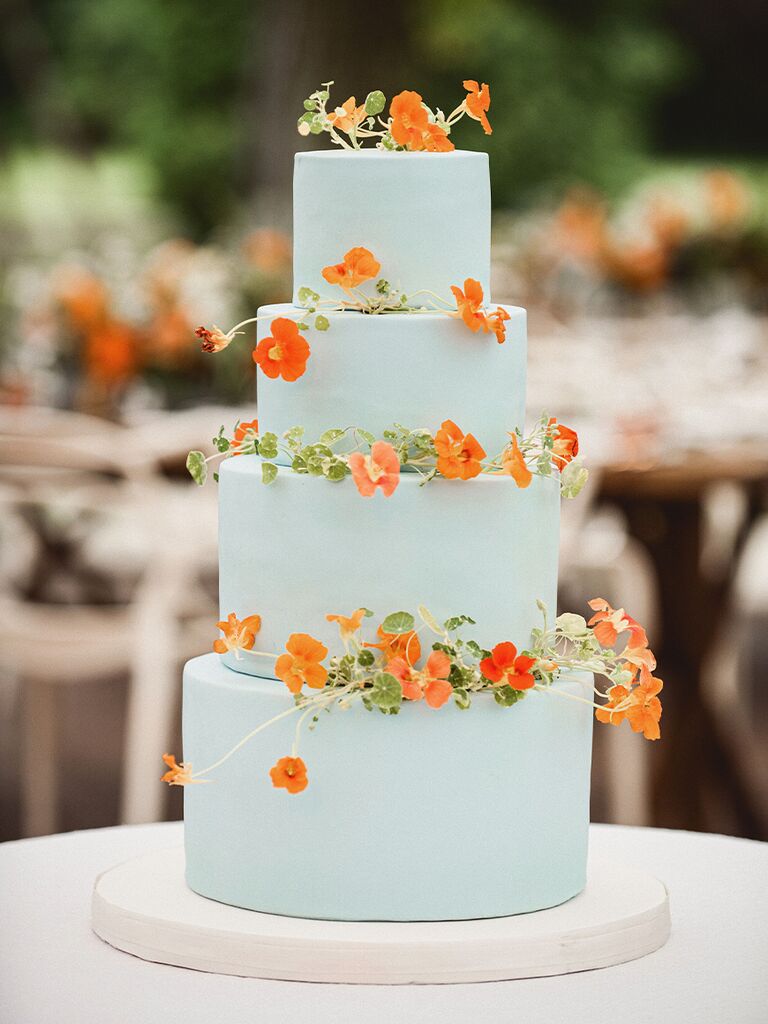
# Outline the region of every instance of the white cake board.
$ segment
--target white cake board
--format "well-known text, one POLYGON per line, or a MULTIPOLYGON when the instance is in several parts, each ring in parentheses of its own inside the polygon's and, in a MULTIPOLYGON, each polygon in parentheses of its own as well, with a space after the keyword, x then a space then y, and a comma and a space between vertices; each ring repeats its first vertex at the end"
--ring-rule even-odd
POLYGON ((607 967, 644 956, 663 946, 670 932, 669 899, 663 883, 641 870, 609 862, 591 861, 586 891, 557 908, 510 917, 456 922, 334 922, 268 915, 229 906, 195 895, 184 883, 184 849, 174 848, 145 855, 104 872, 96 881, 92 907, 92 926, 97 935, 116 948, 146 960, 220 974, 294 981, 383 984, 484 982, 555 975, 607 967))

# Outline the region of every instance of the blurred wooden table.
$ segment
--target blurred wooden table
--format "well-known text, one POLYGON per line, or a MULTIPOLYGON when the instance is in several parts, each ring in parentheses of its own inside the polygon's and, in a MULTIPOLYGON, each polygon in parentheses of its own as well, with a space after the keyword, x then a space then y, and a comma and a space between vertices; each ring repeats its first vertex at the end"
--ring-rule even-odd
POLYGON ((658 825, 706 831, 709 793, 722 794, 730 801, 742 835, 756 838, 764 835, 767 827, 746 764, 711 708, 702 684, 705 668, 725 620, 733 577, 745 541, 764 505, 768 476, 768 445, 742 446, 737 449, 722 448, 710 453, 692 453, 677 462, 642 465, 614 464, 603 467, 599 498, 620 507, 626 518, 629 531, 645 548, 653 561, 659 593, 661 631, 660 643, 651 642, 659 662, 659 675, 665 680, 663 728, 664 741, 653 753, 653 822, 658 825), (704 567, 705 499, 712 486, 725 482, 737 484, 746 496, 746 512, 735 539, 733 556, 723 571, 711 575, 704 567))

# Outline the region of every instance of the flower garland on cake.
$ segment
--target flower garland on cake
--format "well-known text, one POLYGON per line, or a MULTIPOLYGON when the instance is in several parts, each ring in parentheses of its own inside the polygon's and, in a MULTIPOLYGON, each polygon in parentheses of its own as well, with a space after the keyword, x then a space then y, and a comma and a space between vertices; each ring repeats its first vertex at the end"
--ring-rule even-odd
POLYGON ((645 630, 621 608, 616 609, 600 597, 588 602, 594 613, 588 621, 579 614, 563 613, 550 625, 545 604, 537 602, 543 616, 543 626, 533 630, 530 647, 520 651, 511 640, 502 640, 490 649, 460 635, 464 627, 476 624, 468 615, 458 615, 440 624, 423 605, 413 614, 402 611, 388 615, 377 627, 375 639, 362 639, 362 623, 374 613, 361 607, 349 615, 330 613, 325 619, 338 625, 342 650, 329 658, 328 648, 308 633, 292 633, 282 654, 273 654, 255 648, 262 617, 253 614, 239 621, 234 613, 217 625, 223 635, 213 643, 214 652, 241 658, 262 658, 272 662, 274 674, 293 696, 294 705, 251 730, 213 764, 199 770, 167 753, 162 757, 168 769, 161 779, 172 785, 200 784, 259 733, 291 715, 298 715, 291 751, 274 765, 269 772, 273 786, 298 794, 308 786, 307 766, 298 753, 301 730, 308 717, 313 730, 322 711, 345 710, 358 701, 365 709, 395 716, 405 703, 422 701, 436 711, 452 700, 459 709, 468 710, 476 693, 490 692, 501 707, 513 707, 532 690, 591 705, 599 722, 617 725, 626 720, 632 730, 653 741, 660 736, 662 680, 652 674, 657 662, 649 647, 645 630), (606 691, 594 685, 592 699, 552 687, 559 677, 575 672, 587 672, 607 678, 609 685, 606 691), (424 651, 423 634, 433 636, 428 653, 424 651))
POLYGON ((382 266, 369 249, 358 245, 348 251, 341 262, 323 267, 322 276, 328 283, 341 289, 344 294, 343 298, 323 296, 305 285, 298 289, 297 317, 275 317, 265 314, 245 319, 226 332, 214 325, 210 328, 201 325, 195 331, 204 352, 214 354, 225 350, 246 326, 271 319, 269 334, 258 342, 252 352, 253 361, 268 378, 294 382, 305 373, 311 350, 304 333, 312 326, 319 331, 327 331, 332 324, 325 313, 353 311, 370 315, 395 314, 440 314, 460 320, 473 333, 493 334, 500 345, 504 343, 509 315, 501 306, 491 309, 486 307, 482 285, 475 279, 467 278, 462 288, 457 285, 449 286, 455 302, 428 290, 420 290, 408 296, 393 287, 386 279, 378 277, 382 266), (375 280, 374 294, 363 291, 363 285, 375 280), (421 300, 417 306, 412 303, 417 296, 421 300))
POLYGON ((216 459, 250 454, 260 456, 263 483, 272 483, 281 470, 324 477, 334 483, 351 476, 361 496, 372 497, 379 488, 385 497, 390 497, 400 484, 402 469, 418 473, 421 486, 436 478, 467 481, 482 475, 511 477, 519 488, 527 488, 535 475, 546 477, 558 475, 562 496, 575 498, 587 482, 588 471, 579 457, 578 433, 553 418, 543 414, 535 426, 525 437, 518 428, 509 433, 509 443, 496 456, 489 456, 473 434, 465 433, 453 420, 445 420, 434 436, 427 428, 413 429, 397 424, 385 431, 382 440, 360 427, 336 428, 325 431, 316 442, 305 442, 303 426, 292 427, 281 438, 270 432, 260 434, 258 421, 238 422, 230 438, 223 427, 212 441, 217 451, 208 457, 199 450, 189 452, 186 465, 193 479, 200 485, 206 482, 209 463, 216 459), (289 465, 281 468, 269 460, 284 456, 289 465))

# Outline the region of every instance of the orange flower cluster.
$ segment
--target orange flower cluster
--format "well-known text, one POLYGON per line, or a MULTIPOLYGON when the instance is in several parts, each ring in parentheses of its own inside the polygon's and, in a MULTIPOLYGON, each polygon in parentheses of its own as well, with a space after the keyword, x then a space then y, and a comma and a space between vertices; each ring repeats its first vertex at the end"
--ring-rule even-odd
POLYGON ((253 360, 270 379, 279 378, 291 382, 296 380, 304 374, 310 354, 310 346, 300 332, 297 324, 293 319, 279 317, 272 321, 270 328, 271 334, 260 341, 253 351, 252 356, 253 360))
POLYGON ((450 698, 454 689, 448 680, 451 666, 450 658, 444 651, 434 651, 427 660, 423 671, 416 670, 405 658, 397 657, 389 661, 385 670, 401 682, 403 697, 411 701, 417 701, 423 698, 430 707, 437 709, 444 705, 450 698))
POLYGON ((453 421, 447 420, 442 423, 441 428, 435 435, 435 447, 437 454, 437 470, 447 479, 459 479, 466 480, 476 477, 482 470, 481 460, 486 457, 486 452, 472 434, 464 434, 453 421))
POLYGON ((286 653, 277 658, 275 666, 275 674, 284 682, 291 693, 299 693, 305 682, 310 688, 319 689, 324 687, 328 677, 328 671, 321 663, 328 654, 327 647, 306 633, 296 633, 291 635, 286 645, 286 653))
POLYGON ((595 715, 600 722, 618 725, 626 718, 634 732, 642 732, 645 739, 656 740, 660 738, 660 720, 662 712, 662 706, 658 695, 664 686, 662 680, 652 675, 651 669, 642 664, 639 673, 639 683, 633 686, 615 685, 608 692, 609 700, 605 706, 596 710, 595 715))
POLYGON ((501 307, 490 313, 485 312, 483 308, 484 295, 482 287, 479 282, 473 279, 466 279, 463 290, 457 286, 450 286, 457 304, 457 310, 455 314, 449 314, 461 318, 468 327, 475 333, 481 330, 485 333, 492 332, 496 335, 497 341, 501 344, 505 341, 506 335, 505 323, 510 319, 509 314, 501 307))
POLYGON ((609 703, 595 712, 599 721, 617 725, 626 718, 634 732, 642 732, 647 739, 658 739, 660 735, 660 720, 662 708, 658 695, 663 687, 663 681, 651 675, 656 666, 656 658, 649 648, 646 630, 621 608, 615 610, 605 599, 597 598, 588 602, 595 613, 589 621, 598 642, 605 647, 613 647, 621 635, 628 634, 624 649, 619 656, 623 661, 622 668, 632 674, 632 679, 625 685, 615 685, 608 691, 609 703))
POLYGON ((392 496, 400 481, 400 460, 392 445, 383 441, 377 441, 372 446, 370 456, 357 452, 348 455, 348 464, 351 470, 353 479, 361 495, 371 497, 379 487, 386 498, 392 496))
POLYGON ((381 265, 367 248, 360 246, 353 248, 346 253, 342 263, 326 266, 321 272, 324 279, 332 285, 337 285, 349 293, 355 288, 377 276, 381 269, 381 265))
POLYGON ((390 106, 390 130, 392 137, 397 144, 411 151, 450 152, 455 148, 444 128, 430 120, 428 111, 419 92, 405 90, 392 99, 390 106))
POLYGON ((230 613, 226 621, 222 621, 217 624, 218 628, 224 633, 224 639, 219 638, 214 642, 213 649, 216 653, 223 654, 230 652, 239 657, 240 652, 250 650, 254 647, 255 637, 261 627, 261 618, 258 614, 249 616, 239 621, 234 613, 230 613))
POLYGON ((503 642, 496 645, 491 652, 491 656, 480 661, 479 667, 484 677, 496 685, 508 685, 517 690, 529 689, 534 686, 535 679, 530 670, 535 663, 535 659, 524 655, 518 655, 516 646, 510 642, 503 642))
POLYGON ((269 772, 274 788, 284 788, 290 793, 294 794, 303 791, 308 785, 306 765, 300 757, 281 757, 269 772))

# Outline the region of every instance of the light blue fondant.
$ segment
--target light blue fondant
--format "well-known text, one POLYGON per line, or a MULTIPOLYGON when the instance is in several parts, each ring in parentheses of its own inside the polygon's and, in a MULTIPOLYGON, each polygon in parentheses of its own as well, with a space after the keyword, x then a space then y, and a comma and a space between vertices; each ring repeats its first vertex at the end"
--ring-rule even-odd
POLYGON ((305 285, 322 294, 337 293, 321 276, 322 267, 340 262, 348 250, 359 245, 368 248, 381 263, 381 276, 418 303, 417 290, 427 289, 450 299, 450 285, 461 285, 468 276, 480 281, 488 297, 490 269, 490 192, 487 154, 456 151, 444 154, 366 151, 353 152, 317 152, 296 154, 294 177, 294 302, 299 288, 305 285))
MULTIPOLYGON (((405 704, 397 717, 355 707, 322 715, 315 731, 302 736, 300 752, 308 767, 309 787, 295 796, 272 787, 268 771, 278 758, 291 752, 295 723, 291 716, 261 733, 212 774, 213 783, 185 788, 185 835, 188 885, 196 892, 219 901, 268 913, 341 920, 440 920, 491 917, 540 910, 574 897, 585 885, 592 715, 590 706, 552 693, 529 692, 519 704, 502 709, 489 694, 477 695, 466 712, 450 704, 435 712, 423 703, 405 704)), ((184 757, 197 771, 216 761, 254 727, 291 706, 292 699, 281 683, 255 679, 229 671, 214 654, 187 663, 184 682, 184 757)), ((567 693, 589 697, 591 676, 557 684, 567 693)))
MULTIPOLYGON (((507 432, 523 425, 525 406, 526 360, 526 312, 520 307, 504 307, 510 315, 505 343, 499 346, 494 334, 472 333, 462 321, 437 314, 368 315, 351 312, 329 314, 330 328, 323 333, 311 327, 306 335, 312 351, 304 375, 292 383, 257 373, 257 404, 260 428, 280 434, 297 424, 305 427, 307 440, 315 440, 330 427, 359 426, 378 435, 395 422, 435 431, 448 417, 476 436, 489 454, 497 454, 509 440, 507 432)), ((263 306, 258 313, 270 317, 258 324, 258 338, 268 336, 272 319, 279 316, 297 318, 301 313, 291 305, 263 306)))
MULTIPOLYGON (((507 639, 524 648, 529 642, 531 629, 542 622, 536 603, 539 598, 554 612, 556 600, 559 516, 559 481, 535 476, 528 489, 520 490, 509 477, 482 476, 470 481, 436 479, 421 487, 419 475, 403 473, 393 496, 361 497, 351 477, 336 483, 282 469, 273 484, 262 484, 260 458, 245 455, 225 461, 220 474, 220 600, 222 616, 260 614, 263 620, 257 646, 264 651, 281 652, 291 632, 309 632, 330 647, 338 646, 338 628, 324 619, 327 613, 351 614, 357 607, 368 607, 381 617, 400 609, 413 612, 422 603, 440 620, 463 613, 477 620, 474 634, 485 647, 507 639)), ((242 672, 270 674, 272 662, 244 653, 239 661, 228 655, 228 664, 242 672)), ((377 623, 369 620, 371 632, 377 623)))

